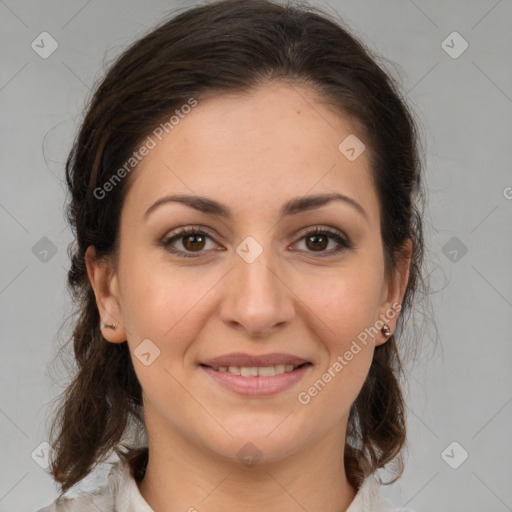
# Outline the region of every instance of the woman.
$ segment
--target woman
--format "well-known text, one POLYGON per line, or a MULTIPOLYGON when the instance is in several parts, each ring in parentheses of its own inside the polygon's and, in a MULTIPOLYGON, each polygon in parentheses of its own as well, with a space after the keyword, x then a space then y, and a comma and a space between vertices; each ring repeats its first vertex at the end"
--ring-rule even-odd
POLYGON ((59 499, 41 511, 108 510, 142 512, 244 510, 390 511, 391 505, 378 496, 378 470, 393 461, 399 478, 405 427, 397 335, 422 281, 423 240, 420 207, 422 185, 415 124, 395 85, 361 43, 317 8, 277 5, 267 0, 227 0, 189 9, 166 22, 128 48, 112 66, 94 94, 65 168, 71 197, 67 215, 76 235, 68 279, 79 309, 72 338, 78 371, 64 395, 52 429, 52 475, 65 493, 114 452, 118 455, 105 484, 93 493, 59 499))

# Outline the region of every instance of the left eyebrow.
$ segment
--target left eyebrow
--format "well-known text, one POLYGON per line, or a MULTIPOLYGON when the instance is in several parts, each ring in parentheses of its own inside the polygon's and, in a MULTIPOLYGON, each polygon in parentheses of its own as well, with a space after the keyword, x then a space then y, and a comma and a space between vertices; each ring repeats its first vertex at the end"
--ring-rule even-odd
MULTIPOLYGON (((306 196, 292 199, 284 204, 280 211, 280 219, 286 216, 293 215, 318 208, 327 204, 333 201, 340 201, 352 206, 355 209, 368 221, 368 215, 362 206, 355 200, 347 196, 335 193, 306 196)), ((150 214, 161 206, 167 203, 180 203, 204 213, 220 216, 228 219, 232 218, 232 212, 228 207, 218 202, 203 196, 185 195, 169 195, 159 199, 146 210, 143 216, 145 221, 150 214)))

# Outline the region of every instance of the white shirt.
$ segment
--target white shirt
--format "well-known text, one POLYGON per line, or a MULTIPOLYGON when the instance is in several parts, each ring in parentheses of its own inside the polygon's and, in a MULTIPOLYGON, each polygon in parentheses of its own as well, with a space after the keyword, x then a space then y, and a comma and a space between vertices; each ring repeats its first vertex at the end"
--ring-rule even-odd
MULTIPOLYGON (((57 499, 49 505, 35 512, 96 512, 100 511, 111 512, 154 512, 141 495, 135 480, 131 475, 129 463, 119 460, 112 463, 107 478, 107 483, 90 492, 82 492, 75 496, 67 496, 68 492, 62 497, 57 499)), ((375 475, 371 475, 363 483, 346 512, 394 512, 397 511, 383 498, 379 494, 380 483, 375 475)))

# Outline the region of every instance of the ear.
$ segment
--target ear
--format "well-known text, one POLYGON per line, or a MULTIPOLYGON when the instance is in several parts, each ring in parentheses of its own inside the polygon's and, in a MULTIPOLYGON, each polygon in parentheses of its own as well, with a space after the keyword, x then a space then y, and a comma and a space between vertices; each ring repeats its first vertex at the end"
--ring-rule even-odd
MULTIPOLYGON (((411 239, 407 238, 403 244, 399 252, 396 268, 392 276, 388 279, 383 292, 384 301, 381 306, 379 312, 379 317, 385 324, 389 325, 391 333, 395 331, 404 295, 409 279, 410 266, 413 248, 413 244, 411 239)), ((375 339, 375 345, 383 344, 388 338, 381 333, 375 339)))
POLYGON ((122 311, 120 306, 118 280, 117 276, 114 272, 113 264, 109 258, 97 258, 94 246, 89 246, 85 254, 85 260, 87 269, 88 277, 95 294, 96 301, 100 316, 100 327, 104 338, 113 343, 123 343, 127 338, 124 326, 122 311), (108 327, 103 327, 103 323, 115 325, 115 329, 108 327))

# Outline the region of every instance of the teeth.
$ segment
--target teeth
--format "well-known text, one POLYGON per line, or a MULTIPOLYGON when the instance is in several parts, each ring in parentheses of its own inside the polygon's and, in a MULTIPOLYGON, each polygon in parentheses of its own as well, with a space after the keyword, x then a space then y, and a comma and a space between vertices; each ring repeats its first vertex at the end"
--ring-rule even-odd
POLYGON ((228 372, 232 374, 241 376, 245 377, 260 376, 266 377, 273 376, 293 371, 296 367, 293 365, 274 365, 276 366, 258 367, 247 367, 231 366, 211 367, 215 370, 221 372, 228 372))
POLYGON ((275 374, 275 368, 272 366, 268 366, 270 367, 260 367, 258 370, 258 375, 267 377, 270 376, 274 376, 275 374))
POLYGON ((245 377, 258 376, 258 368, 256 367, 240 367, 240 375, 245 377))

